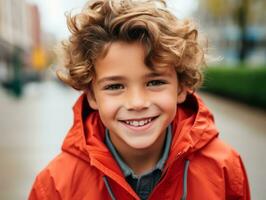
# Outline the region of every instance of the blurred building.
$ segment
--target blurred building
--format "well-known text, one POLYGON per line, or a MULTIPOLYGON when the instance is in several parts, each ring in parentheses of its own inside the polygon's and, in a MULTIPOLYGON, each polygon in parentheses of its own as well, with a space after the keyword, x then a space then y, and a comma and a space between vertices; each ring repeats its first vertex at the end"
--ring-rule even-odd
MULTIPOLYGON (((46 38, 46 35, 42 33, 39 9, 36 5, 27 3, 26 0, 0 0, 0 83, 7 88, 15 89, 15 93, 20 93, 22 88, 23 83, 24 83, 31 79, 38 79, 40 74, 39 71, 48 66, 47 65, 46 49, 42 46, 50 46, 46 44, 47 40, 51 41, 51 39, 45 39, 44 43, 42 38, 46 38)), ((52 39, 52 36, 47 37, 52 39)))
POLYGON ((28 33, 28 8, 26 3, 25 0, 0 0, 0 36, 1 40, 3 40, 13 46, 16 46, 22 49, 28 49, 31 44, 31 38, 29 34, 28 33))
POLYGON ((13 78, 14 74, 12 66, 12 61, 14 57, 15 51, 18 52, 18 50, 23 51, 27 50, 31 44, 30 36, 28 35, 27 18, 27 6, 24 0, 0 0, 0 64, 0 81, 7 81, 13 78))
POLYGON ((22 90, 21 86, 23 77, 22 74, 24 66, 24 59, 27 54, 29 54, 33 41, 30 32, 29 25, 30 16, 29 18, 28 6, 25 0, 0 0, 0 57, 0 82, 9 89, 12 89, 18 96, 22 90))
POLYGON ((29 15, 30 20, 28 20, 29 28, 29 33, 32 39, 33 45, 34 46, 40 45, 41 41, 41 32, 40 15, 39 10, 37 6, 37 5, 32 4, 28 4, 27 7, 28 7, 29 15))
POLYGON ((224 61, 228 63, 237 63, 241 57, 241 46, 245 43, 245 58, 248 63, 257 65, 266 64, 266 27, 265 20, 266 14, 264 10, 266 9, 266 2, 262 0, 200 0, 198 11, 193 14, 203 28, 204 33, 208 36, 211 48, 214 47, 218 54, 224 57, 224 61))

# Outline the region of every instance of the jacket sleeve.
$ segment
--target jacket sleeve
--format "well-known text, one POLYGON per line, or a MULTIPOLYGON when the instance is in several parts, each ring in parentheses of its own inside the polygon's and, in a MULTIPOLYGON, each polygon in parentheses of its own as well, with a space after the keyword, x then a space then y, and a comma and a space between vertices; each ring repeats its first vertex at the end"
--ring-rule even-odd
POLYGON ((225 170, 225 175, 226 195, 226 200, 251 200, 248 180, 245 168, 243 163, 239 155, 234 155, 229 164, 225 170))
POLYGON ((61 200, 59 192, 56 190, 53 178, 50 175, 48 171, 43 171, 37 176, 33 185, 30 193, 28 199, 31 200, 48 200, 52 199, 55 200, 61 200))

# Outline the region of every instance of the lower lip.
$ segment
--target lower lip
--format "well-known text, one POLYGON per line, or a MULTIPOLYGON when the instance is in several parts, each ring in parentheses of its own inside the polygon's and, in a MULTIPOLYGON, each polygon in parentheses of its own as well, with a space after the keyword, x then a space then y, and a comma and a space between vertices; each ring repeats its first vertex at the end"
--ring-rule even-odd
POLYGON ((156 118, 152 120, 152 121, 145 125, 136 127, 137 126, 132 126, 127 124, 123 122, 121 122, 124 126, 133 131, 137 131, 135 132, 140 131, 145 131, 149 129, 153 124, 154 122, 158 117, 156 117, 156 118))

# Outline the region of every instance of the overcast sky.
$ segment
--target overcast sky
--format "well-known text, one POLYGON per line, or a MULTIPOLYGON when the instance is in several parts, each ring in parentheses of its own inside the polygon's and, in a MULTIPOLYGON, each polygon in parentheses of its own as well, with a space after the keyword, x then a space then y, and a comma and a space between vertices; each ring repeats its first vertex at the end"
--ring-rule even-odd
MULTIPOLYGON (((79 9, 85 4, 86 0, 26 0, 27 2, 34 3, 38 5, 40 10, 42 27, 45 31, 50 32, 56 35, 60 39, 67 37, 69 33, 67 29, 64 13, 72 9, 79 9)), ((190 16, 192 12, 196 10, 198 5, 198 0, 168 0, 168 5, 175 13, 179 18, 182 18, 190 16)))

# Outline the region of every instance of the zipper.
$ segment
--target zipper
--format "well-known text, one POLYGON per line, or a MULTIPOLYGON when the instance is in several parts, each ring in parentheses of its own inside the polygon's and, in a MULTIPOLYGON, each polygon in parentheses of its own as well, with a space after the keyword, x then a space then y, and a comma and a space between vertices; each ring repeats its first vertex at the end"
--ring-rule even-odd
POLYGON ((187 151, 182 151, 184 152, 180 152, 178 153, 176 158, 171 162, 166 167, 163 171, 162 175, 158 182, 158 183, 153 190, 149 196, 148 200, 150 200, 155 192, 157 191, 160 186, 165 180, 164 179, 167 175, 168 170, 169 172, 169 168, 173 166, 175 162, 179 161, 177 160, 181 160, 185 157, 186 153, 185 152, 187 151))
MULTIPOLYGON (((121 189, 127 192, 132 198, 136 199, 135 195, 136 196, 138 196, 135 192, 129 185, 126 181, 124 177, 122 176, 121 176, 114 171, 105 166, 103 166, 103 168, 97 165, 99 164, 96 163, 100 162, 97 160, 95 158, 93 163, 91 163, 91 166, 95 167, 101 174, 102 172, 103 178, 104 176, 111 179, 116 183, 114 184, 118 184, 121 189), (128 184, 125 184, 121 183, 124 181, 128 184), (120 181, 118 178, 119 176, 121 179, 120 181), (113 173, 111 173, 107 172, 109 171, 113 173), (128 190, 132 190, 131 192, 128 190)), ((98 153, 98 155, 104 155, 100 153, 100 154, 98 153)), ((110 186, 111 188, 111 185, 110 186)))

